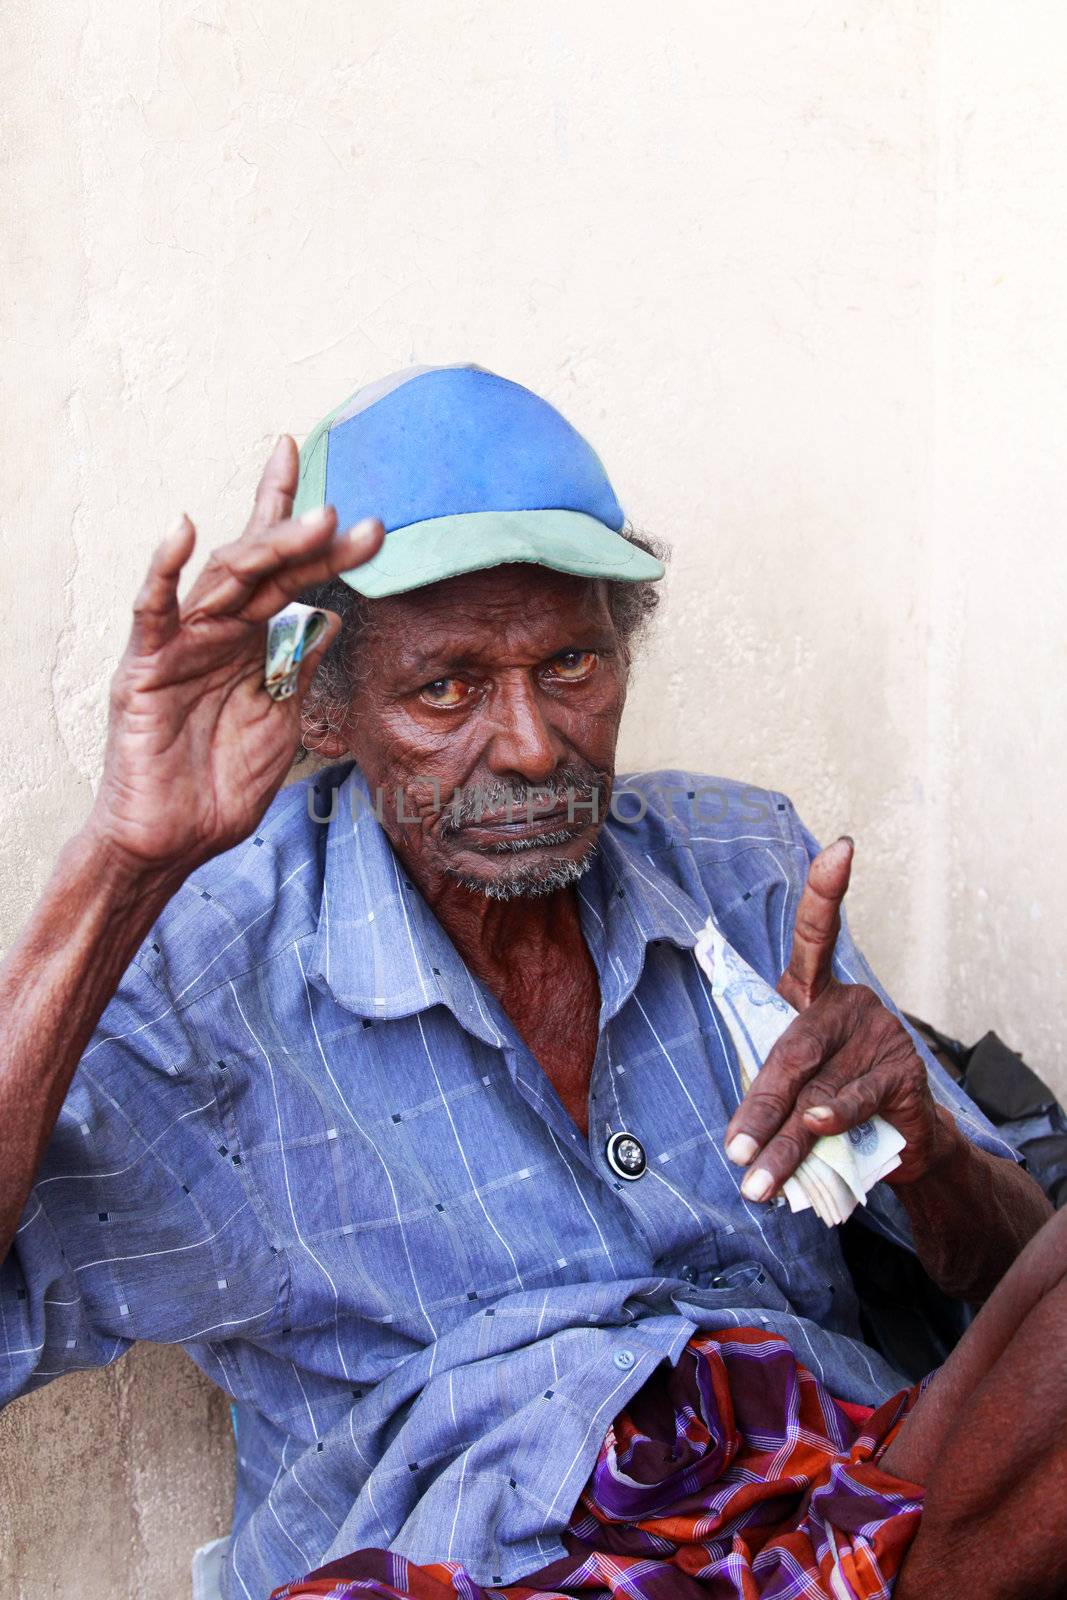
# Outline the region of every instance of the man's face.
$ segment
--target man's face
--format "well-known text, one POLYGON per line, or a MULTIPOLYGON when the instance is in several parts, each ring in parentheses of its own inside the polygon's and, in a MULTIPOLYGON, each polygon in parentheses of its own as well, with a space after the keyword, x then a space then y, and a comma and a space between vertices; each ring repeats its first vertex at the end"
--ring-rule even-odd
POLYGON ((575 879, 588 861, 610 796, 618 728, 625 697, 627 662, 610 614, 604 584, 528 564, 497 567, 377 601, 359 645, 358 676, 347 739, 372 791, 382 790, 383 825, 402 859, 431 897, 449 881, 498 898, 546 893, 575 879))

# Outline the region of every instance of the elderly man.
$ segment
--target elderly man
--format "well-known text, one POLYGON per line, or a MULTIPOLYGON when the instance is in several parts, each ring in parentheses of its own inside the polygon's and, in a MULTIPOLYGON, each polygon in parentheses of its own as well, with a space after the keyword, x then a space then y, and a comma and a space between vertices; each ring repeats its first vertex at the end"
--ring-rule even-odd
POLYGON ((117 1360, 134 1339, 177 1342, 236 1402, 238 1477, 234 1530, 219 1566, 223 1594, 250 1600, 327 1562, 287 1594, 468 1594, 525 1581, 525 1590, 685 1596, 886 1595, 902 1567, 898 1596, 1061 1594, 1067 1554, 1051 1505, 1067 1389, 1047 1342, 1063 1324, 1067 1243, 1033 1182, 905 1028, 839 921, 853 847, 842 839, 820 853, 783 796, 672 772, 612 782, 633 639, 663 568, 631 535, 597 455, 554 410, 527 390, 473 367, 414 370, 356 395, 307 441, 295 517, 296 447, 283 437, 266 467, 246 534, 212 556, 181 605, 176 590, 195 538, 186 518, 154 554, 113 689, 104 776, 90 818, 69 846, 3 973, 0 1056, 1 1392, 8 1399, 61 1373, 117 1360), (913 1248, 938 1285, 985 1308, 923 1394, 861 1340, 856 1298, 834 1229, 775 1200, 819 1136, 865 1125, 875 1112, 906 1141, 898 1168, 873 1190, 862 1221, 913 1248), (798 1012, 742 1098, 737 1048, 694 948, 711 925, 762 1005, 782 994, 798 1012), (272 701, 262 686, 266 621, 296 595, 331 604, 329 627, 290 700, 272 701), (300 741, 336 765, 279 791, 300 741))

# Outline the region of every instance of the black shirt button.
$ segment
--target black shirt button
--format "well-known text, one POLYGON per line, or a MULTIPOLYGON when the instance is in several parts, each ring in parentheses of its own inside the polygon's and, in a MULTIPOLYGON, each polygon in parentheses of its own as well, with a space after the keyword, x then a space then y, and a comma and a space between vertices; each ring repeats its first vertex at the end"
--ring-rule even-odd
POLYGON ((648 1165, 644 1149, 640 1142, 630 1133, 623 1131, 609 1136, 605 1148, 605 1157, 610 1168, 615 1175, 628 1181, 635 1181, 643 1175, 648 1165))
POLYGON ((679 1276, 683 1280, 691 1284, 697 1282, 699 1274, 696 1268, 690 1264, 686 1264, 680 1270, 679 1276))

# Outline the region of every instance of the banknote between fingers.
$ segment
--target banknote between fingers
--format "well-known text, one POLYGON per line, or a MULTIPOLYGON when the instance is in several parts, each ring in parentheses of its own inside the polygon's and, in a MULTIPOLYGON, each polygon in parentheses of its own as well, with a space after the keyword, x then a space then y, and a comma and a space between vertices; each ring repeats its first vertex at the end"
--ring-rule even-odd
MULTIPOLYGON (((844 1223, 858 1204, 863 1204, 874 1185, 900 1165, 900 1153, 906 1142, 898 1130, 876 1115, 844 1133, 819 1136, 811 1151, 782 1188, 782 1196, 794 1213, 812 1208, 828 1227, 844 1223)), ((698 936, 694 954, 711 987, 712 997, 734 1044, 740 1071, 742 1096, 750 1089, 773 1046, 798 1013, 732 948, 710 917, 698 936)))
POLYGON ((328 623, 327 614, 322 610, 296 602, 292 602, 269 619, 266 644, 264 685, 269 696, 277 701, 292 697, 297 688, 301 663, 322 634, 328 623))

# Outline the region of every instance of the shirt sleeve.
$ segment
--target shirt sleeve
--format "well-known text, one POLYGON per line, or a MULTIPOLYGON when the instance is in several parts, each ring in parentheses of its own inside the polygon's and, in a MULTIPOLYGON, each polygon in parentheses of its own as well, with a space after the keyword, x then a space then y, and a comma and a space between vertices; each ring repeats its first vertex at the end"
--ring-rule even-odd
MULTIPOLYGON (((873 990, 907 1030, 926 1069, 934 1100, 949 1110, 960 1132, 974 1144, 994 1155, 1017 1162, 1021 1158, 937 1061, 881 983, 852 937, 845 912, 842 908, 841 926, 836 945, 833 966, 835 975, 844 983, 865 984, 873 990)), ((869 1195, 866 1207, 857 1208, 857 1217, 897 1243, 913 1248, 910 1225, 902 1205, 890 1186, 880 1183, 869 1195)), ((790 818, 810 863, 821 847, 789 804, 785 814, 790 818)), ((798 896, 803 884, 797 886, 798 896)))
POLYGON ((250 1248, 239 1232, 250 1208, 240 1178, 227 1161, 215 1103, 180 1014, 136 964, 129 968, 79 1063, 6 1258, 0 1266, 0 1405, 69 1371, 111 1364, 138 1338, 182 1343, 240 1326, 254 1304, 273 1301, 259 1248, 250 1248))

